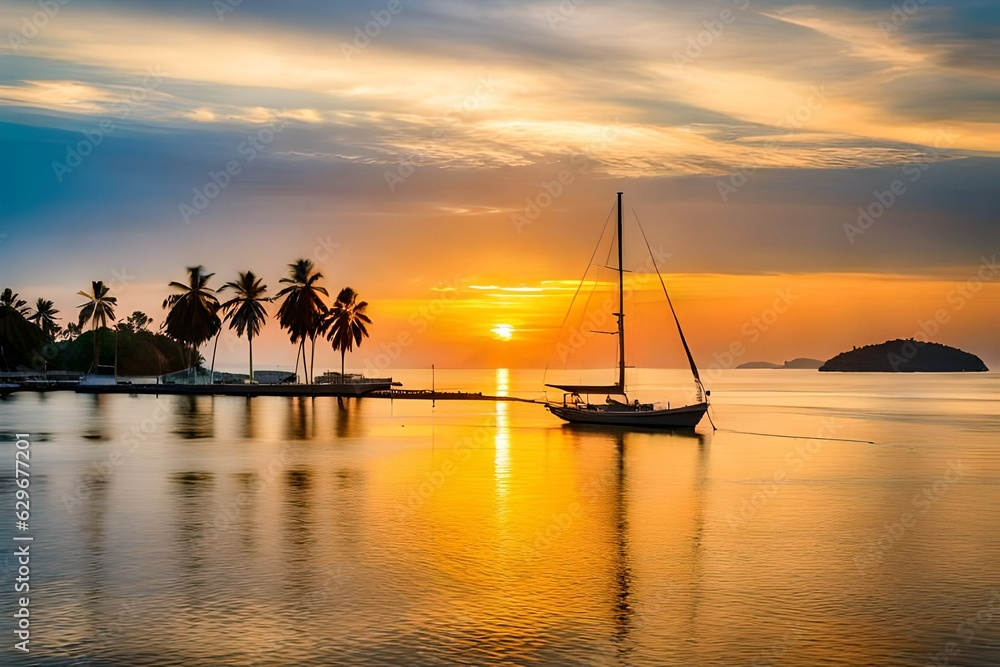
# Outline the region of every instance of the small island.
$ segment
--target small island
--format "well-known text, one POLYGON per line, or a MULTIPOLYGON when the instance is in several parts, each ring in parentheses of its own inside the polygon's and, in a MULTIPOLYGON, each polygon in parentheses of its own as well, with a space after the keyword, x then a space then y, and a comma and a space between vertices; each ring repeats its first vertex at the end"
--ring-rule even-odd
POLYGON ((798 358, 788 361, 786 361, 782 364, 760 361, 754 361, 743 363, 736 367, 738 369, 800 369, 815 370, 820 368, 825 363, 821 360, 806 358, 798 358))
POLYGON ((818 370, 822 371, 845 372, 984 372, 989 370, 978 356, 953 347, 937 343, 920 341, 912 338, 892 340, 879 344, 869 345, 839 354, 825 362, 818 370))

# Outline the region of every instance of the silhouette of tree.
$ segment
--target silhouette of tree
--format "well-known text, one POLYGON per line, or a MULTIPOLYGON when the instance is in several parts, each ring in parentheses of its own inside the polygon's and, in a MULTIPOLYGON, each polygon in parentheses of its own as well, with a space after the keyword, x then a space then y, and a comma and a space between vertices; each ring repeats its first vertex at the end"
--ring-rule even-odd
POLYGON ((259 334, 261 327, 266 320, 267 314, 264 303, 271 300, 263 296, 267 290, 267 286, 251 271, 239 273, 238 280, 226 283, 218 292, 230 289, 235 290, 236 296, 221 305, 225 315, 224 319, 230 323, 228 328, 236 330, 237 336, 241 337, 246 334, 249 345, 249 372, 250 382, 253 383, 254 379, 252 345, 253 338, 259 334))
POLYGON ((29 322, 16 306, 16 299, 0 301, 0 361, 6 370, 11 370, 11 365, 15 366, 28 362, 32 351, 37 349, 41 343, 42 336, 39 328, 29 322))
POLYGON ((54 308, 52 301, 38 298, 36 304, 34 312, 27 319, 37 325, 41 330, 46 341, 53 342, 62 329, 56 322, 56 316, 60 311, 54 308))
POLYGON ((126 323, 130 331, 136 333, 142 331, 148 331, 153 320, 141 311, 135 311, 126 318, 126 323))
POLYGON ((368 303, 364 301, 358 302, 358 294, 349 286, 340 291, 335 302, 329 312, 323 327, 326 332, 327 339, 332 343, 333 349, 341 351, 342 363, 342 375, 344 374, 346 353, 352 351, 354 344, 360 347, 363 337, 370 336, 365 325, 373 323, 365 313, 368 303))
POLYGON ((114 308, 117 304, 117 299, 108 295, 110 289, 101 281, 92 281, 92 293, 81 291, 77 293, 81 296, 88 298, 87 302, 78 306, 81 310, 79 318, 79 326, 81 330, 89 320, 91 327, 94 332, 94 352, 91 370, 96 371, 99 365, 100 350, 98 343, 99 329, 106 327, 108 320, 114 321, 114 308))
POLYGON ((82 332, 81 326, 75 322, 68 322, 66 328, 62 332, 61 337, 65 340, 72 340, 80 336, 82 332))
POLYGON ((320 331, 327 309, 321 295, 328 296, 327 290, 316 283, 322 278, 322 274, 314 271, 313 261, 306 259, 300 259, 288 266, 291 274, 279 282, 289 285, 279 291, 275 298, 285 297, 276 315, 281 327, 289 332, 291 343, 299 342, 299 355, 296 360, 296 374, 300 355, 308 383, 312 381, 311 367, 307 369, 304 346, 307 338, 312 342, 312 355, 314 361, 315 339, 320 331))
POLYGON ((10 287, 4 289, 0 296, 0 306, 5 306, 11 308, 21 315, 26 317, 30 313, 25 300, 19 298, 18 294, 13 292, 10 287))
POLYGON ((214 291, 206 285, 214 273, 204 273, 202 266, 188 267, 189 277, 188 284, 173 281, 168 284, 180 293, 168 295, 162 306, 169 311, 163 324, 166 334, 185 345, 188 350, 190 368, 199 347, 221 331, 221 321, 218 314, 220 306, 214 291))

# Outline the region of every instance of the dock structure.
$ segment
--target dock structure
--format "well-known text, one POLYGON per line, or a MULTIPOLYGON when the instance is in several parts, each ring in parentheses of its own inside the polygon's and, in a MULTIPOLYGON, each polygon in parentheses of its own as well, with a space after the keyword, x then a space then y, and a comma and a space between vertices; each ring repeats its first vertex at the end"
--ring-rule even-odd
POLYGON ((390 378, 367 378, 357 375, 338 377, 325 376, 324 381, 313 384, 287 383, 283 384, 231 383, 200 384, 176 382, 157 383, 122 381, 114 382, 111 377, 91 378, 55 378, 36 375, 29 377, 12 378, 14 382, 0 384, 0 395, 21 392, 73 391, 84 394, 169 395, 205 395, 250 397, 257 396, 320 397, 361 397, 398 400, 457 400, 502 401, 537 403, 542 401, 522 397, 489 395, 481 392, 455 391, 438 391, 434 389, 402 389, 390 378))
POLYGON ((0 377, 0 395, 24 392, 72 391, 84 394, 133 394, 263 396, 331 396, 352 397, 363 396, 374 391, 391 389, 395 384, 391 378, 368 378, 358 375, 326 377, 324 382, 315 384, 283 383, 218 382, 212 383, 145 381, 136 382, 105 376, 86 376, 82 374, 25 372, 21 373, 7 373, 0 377))
POLYGON ((316 397, 326 396, 349 397, 363 396, 379 390, 389 390, 393 384, 391 378, 365 378, 348 382, 320 384, 164 384, 134 384, 130 383, 104 384, 92 384, 82 383, 76 386, 76 393, 105 394, 208 395, 235 396, 293 396, 316 397))
POLYGON ((493 401, 506 401, 536 403, 541 401, 521 397, 488 395, 478 392, 448 391, 438 391, 422 389, 385 389, 372 392, 365 397, 410 400, 470 400, 493 401))

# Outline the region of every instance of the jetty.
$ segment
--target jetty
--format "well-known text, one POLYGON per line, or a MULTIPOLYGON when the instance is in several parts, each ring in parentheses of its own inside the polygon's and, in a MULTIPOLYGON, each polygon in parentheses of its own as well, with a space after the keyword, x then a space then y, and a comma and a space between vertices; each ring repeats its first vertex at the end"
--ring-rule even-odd
POLYGON ((314 384, 303 384, 295 382, 262 382, 232 381, 232 376, 225 378, 223 382, 205 383, 177 381, 180 377, 175 374, 137 382, 119 377, 65 373, 24 372, 20 373, 4 373, 0 379, 0 395, 22 392, 72 391, 84 394, 118 394, 258 396, 328 396, 351 397, 362 396, 378 390, 388 390, 400 384, 389 378, 369 378, 359 375, 326 374, 314 384))
POLYGON ((367 378, 361 375, 324 374, 315 384, 303 384, 295 382, 276 383, 220 382, 212 383, 170 382, 139 382, 106 376, 88 376, 77 374, 12 373, 0 379, 0 395, 22 392, 72 391, 82 394, 168 395, 207 395, 218 396, 361 397, 396 400, 462 400, 543 403, 539 400, 512 396, 504 396, 457 390, 441 391, 430 389, 400 389, 400 383, 388 378, 367 378))
POLYGON ((487 395, 480 392, 446 391, 438 391, 422 389, 383 389, 370 392, 366 397, 374 398, 412 400, 469 400, 492 401, 506 401, 532 403, 543 403, 537 400, 512 396, 487 395))
POLYGON ((93 394, 115 394, 200 395, 239 396, 247 397, 256 396, 294 396, 317 397, 323 396, 352 397, 364 396, 378 390, 389 390, 393 384, 391 378, 367 379, 333 384, 222 384, 191 384, 169 383, 164 384, 120 382, 113 384, 79 383, 74 390, 78 393, 93 394))

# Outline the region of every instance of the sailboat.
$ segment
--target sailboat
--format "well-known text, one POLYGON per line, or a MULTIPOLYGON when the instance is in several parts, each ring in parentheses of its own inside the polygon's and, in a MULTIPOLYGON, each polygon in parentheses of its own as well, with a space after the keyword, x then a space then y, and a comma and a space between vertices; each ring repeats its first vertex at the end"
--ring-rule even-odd
POLYGON ((693 429, 708 411, 710 392, 705 389, 665 285, 650 250, 650 256, 667 300, 696 385, 696 403, 677 407, 666 404, 629 401, 626 384, 626 362, 624 292, 622 192, 617 192, 617 276, 618 312, 611 314, 617 318, 617 331, 611 333, 618 336, 618 380, 613 384, 601 385, 546 384, 545 386, 564 391, 561 402, 547 402, 546 407, 553 415, 573 424, 581 424, 676 429, 693 429), (606 395, 604 403, 591 403, 588 398, 593 395, 606 395))

